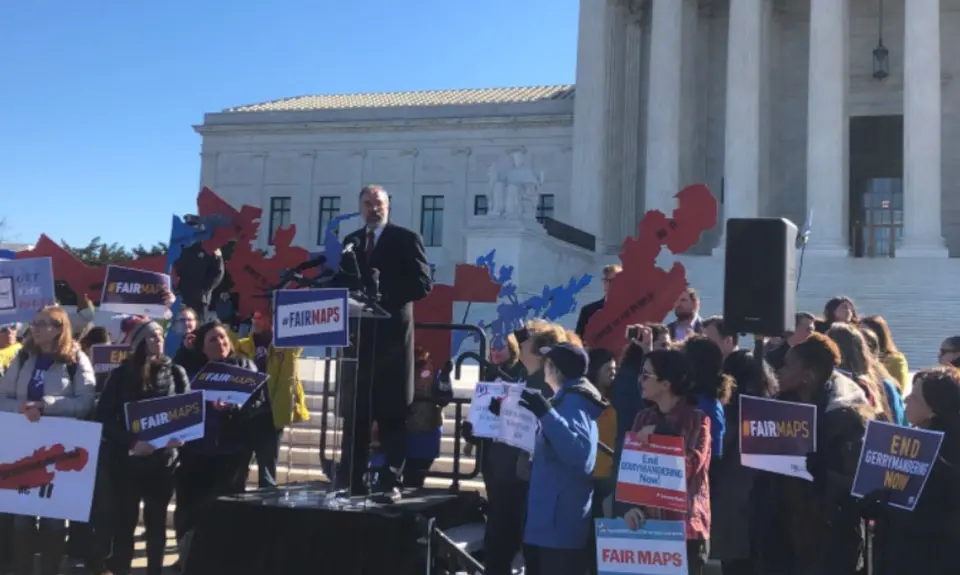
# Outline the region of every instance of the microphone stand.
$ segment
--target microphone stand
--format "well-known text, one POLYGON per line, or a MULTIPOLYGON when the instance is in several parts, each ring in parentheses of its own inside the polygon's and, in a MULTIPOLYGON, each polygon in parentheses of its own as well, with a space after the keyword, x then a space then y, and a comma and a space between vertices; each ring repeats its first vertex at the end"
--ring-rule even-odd
POLYGON ((799 259, 797 276, 796 287, 796 291, 799 292, 799 288, 802 275, 803 265, 806 246, 807 246, 808 238, 806 235, 801 235, 797 237, 797 241, 800 245, 800 255, 799 259))

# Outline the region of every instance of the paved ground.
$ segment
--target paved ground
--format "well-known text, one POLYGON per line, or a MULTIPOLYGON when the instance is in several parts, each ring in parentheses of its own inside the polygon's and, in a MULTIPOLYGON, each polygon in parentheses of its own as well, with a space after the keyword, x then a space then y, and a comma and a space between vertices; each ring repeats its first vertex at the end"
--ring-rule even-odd
MULTIPOLYGON (((168 530, 167 535, 167 549, 164 563, 167 567, 164 571, 164 575, 172 575, 177 573, 177 571, 169 567, 177 561, 177 548, 173 530, 168 530)), ((131 575, 145 575, 146 569, 145 543, 138 538, 135 549, 135 557, 132 570, 131 575)), ((64 569, 61 575, 68 575, 87 574, 82 565, 67 559, 64 563, 64 569)), ((138 528, 138 537, 142 532, 142 528, 138 528)))

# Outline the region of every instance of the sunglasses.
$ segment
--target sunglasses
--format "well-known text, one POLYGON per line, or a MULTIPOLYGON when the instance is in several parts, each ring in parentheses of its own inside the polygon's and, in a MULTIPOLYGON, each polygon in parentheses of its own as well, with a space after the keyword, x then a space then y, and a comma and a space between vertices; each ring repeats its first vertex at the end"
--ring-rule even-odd
POLYGON ((954 349, 949 349, 941 348, 939 351, 939 355, 942 356, 944 355, 958 353, 958 351, 954 349))
POLYGON ((31 322, 31 326, 36 329, 54 329, 62 327, 62 323, 54 320, 36 320, 31 322))

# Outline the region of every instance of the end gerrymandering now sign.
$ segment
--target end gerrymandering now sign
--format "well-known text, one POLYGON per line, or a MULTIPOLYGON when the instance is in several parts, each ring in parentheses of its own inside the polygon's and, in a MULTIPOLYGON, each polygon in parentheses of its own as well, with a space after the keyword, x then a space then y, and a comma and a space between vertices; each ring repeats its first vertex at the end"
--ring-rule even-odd
POLYGON ((105 374, 109 373, 118 367, 128 355, 129 351, 129 346, 120 344, 104 344, 91 346, 91 360, 96 374, 105 374))
POLYGON ((164 448, 172 439, 184 443, 203 438, 204 434, 205 404, 203 391, 196 391, 183 394, 140 401, 125 404, 125 414, 128 430, 137 436, 137 440, 147 442, 155 448, 164 448))
POLYGON ((274 317, 273 344, 275 348, 330 347, 347 347, 349 338, 348 307, 348 290, 339 288, 319 289, 277 290, 274 294, 274 317))
POLYGON ((683 512, 687 511, 686 456, 683 437, 650 434, 648 444, 638 441, 635 433, 628 433, 625 438, 617 480, 615 497, 617 501, 641 506, 661 508, 671 511, 683 512))
POLYGON ((869 421, 867 427, 851 493, 854 497, 863 497, 877 490, 887 490, 890 494, 889 505, 911 511, 915 509, 933 466, 937 459, 944 434, 940 432, 900 426, 883 422, 869 421))
POLYGON ((101 300, 101 310, 130 315, 142 315, 153 318, 167 318, 170 313, 165 300, 170 292, 170 277, 166 274, 111 265, 106 272, 101 300))
POLYGON ((740 395, 740 436, 741 464, 746 467, 809 480, 814 480, 806 468, 806 454, 816 451, 816 440, 817 413, 814 405, 740 395))

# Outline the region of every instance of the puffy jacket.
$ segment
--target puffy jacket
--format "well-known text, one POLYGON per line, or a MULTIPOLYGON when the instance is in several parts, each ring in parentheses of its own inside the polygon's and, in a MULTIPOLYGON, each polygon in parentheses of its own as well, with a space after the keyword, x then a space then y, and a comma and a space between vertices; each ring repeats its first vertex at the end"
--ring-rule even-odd
POLYGON ((561 549, 582 549, 591 531, 591 509, 594 484, 592 475, 595 465, 599 436, 596 418, 608 407, 600 393, 586 378, 567 381, 551 400, 553 408, 540 419, 541 430, 538 435, 532 464, 526 521, 523 540, 528 545, 561 549))

